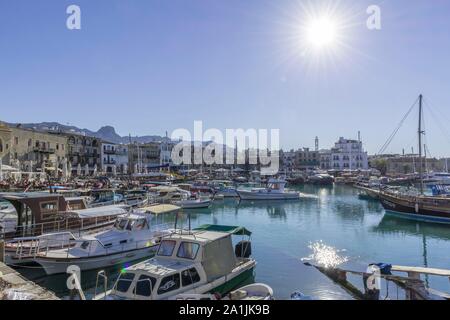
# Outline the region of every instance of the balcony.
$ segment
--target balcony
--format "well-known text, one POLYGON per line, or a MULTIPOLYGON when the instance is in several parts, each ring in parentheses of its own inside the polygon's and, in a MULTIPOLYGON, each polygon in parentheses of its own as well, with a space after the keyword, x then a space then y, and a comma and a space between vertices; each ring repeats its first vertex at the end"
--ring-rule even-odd
POLYGON ((113 155, 117 153, 117 149, 104 149, 103 152, 104 154, 108 154, 113 155))
POLYGON ((38 146, 40 147, 33 147, 33 152, 44 153, 54 154, 55 153, 55 149, 53 148, 49 148, 38 146))
POLYGON ((105 160, 104 159, 103 164, 110 165, 115 165, 117 163, 116 160, 108 159, 110 160, 105 160))

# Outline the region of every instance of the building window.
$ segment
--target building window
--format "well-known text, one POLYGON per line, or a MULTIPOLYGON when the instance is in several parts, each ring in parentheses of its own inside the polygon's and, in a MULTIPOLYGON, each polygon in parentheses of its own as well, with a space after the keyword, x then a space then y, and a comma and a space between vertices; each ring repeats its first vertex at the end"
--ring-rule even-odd
POLYGON ((59 150, 59 144, 57 142, 56 146, 56 150, 59 150))
POLYGON ((14 144, 17 145, 19 144, 19 138, 18 137, 14 137, 14 144))
POLYGON ((28 142, 28 147, 31 147, 32 145, 32 139, 29 139, 28 142))
POLYGON ((3 151, 3 142, 0 138, 0 153, 4 152, 3 151))

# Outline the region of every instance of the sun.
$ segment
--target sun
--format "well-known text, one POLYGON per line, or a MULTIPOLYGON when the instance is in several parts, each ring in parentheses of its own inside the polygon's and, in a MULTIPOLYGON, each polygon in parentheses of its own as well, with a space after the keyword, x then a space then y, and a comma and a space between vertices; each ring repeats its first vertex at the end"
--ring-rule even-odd
POLYGON ((337 24, 330 17, 324 16, 322 17, 314 18, 306 24, 306 39, 309 45, 310 45, 317 49, 328 47, 332 46, 335 42, 337 38, 337 24))

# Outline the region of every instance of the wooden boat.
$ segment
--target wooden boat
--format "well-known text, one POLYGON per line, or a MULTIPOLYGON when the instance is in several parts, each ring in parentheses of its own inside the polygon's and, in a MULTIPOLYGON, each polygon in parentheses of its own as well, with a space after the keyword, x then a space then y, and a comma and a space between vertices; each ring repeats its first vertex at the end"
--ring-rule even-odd
POLYGON ((450 223, 450 197, 440 196, 430 196, 424 195, 424 178, 423 169, 424 167, 422 153, 422 137, 425 133, 422 129, 422 102, 423 98, 421 94, 418 99, 419 103, 419 124, 418 129, 419 151, 419 169, 420 189, 418 194, 408 194, 400 192, 393 192, 389 190, 386 190, 379 193, 380 201, 387 212, 396 214, 402 217, 412 218, 417 220, 428 221, 438 223, 450 223))

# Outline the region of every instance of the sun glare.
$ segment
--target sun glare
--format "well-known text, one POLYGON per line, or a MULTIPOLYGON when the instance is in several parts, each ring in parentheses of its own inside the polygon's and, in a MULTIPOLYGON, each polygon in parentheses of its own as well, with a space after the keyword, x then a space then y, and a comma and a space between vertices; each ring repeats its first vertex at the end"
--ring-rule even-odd
POLYGON ((331 18, 325 16, 320 18, 314 19, 309 22, 306 27, 306 38, 309 44, 316 48, 320 48, 332 46, 336 40, 337 34, 337 26, 331 18))

